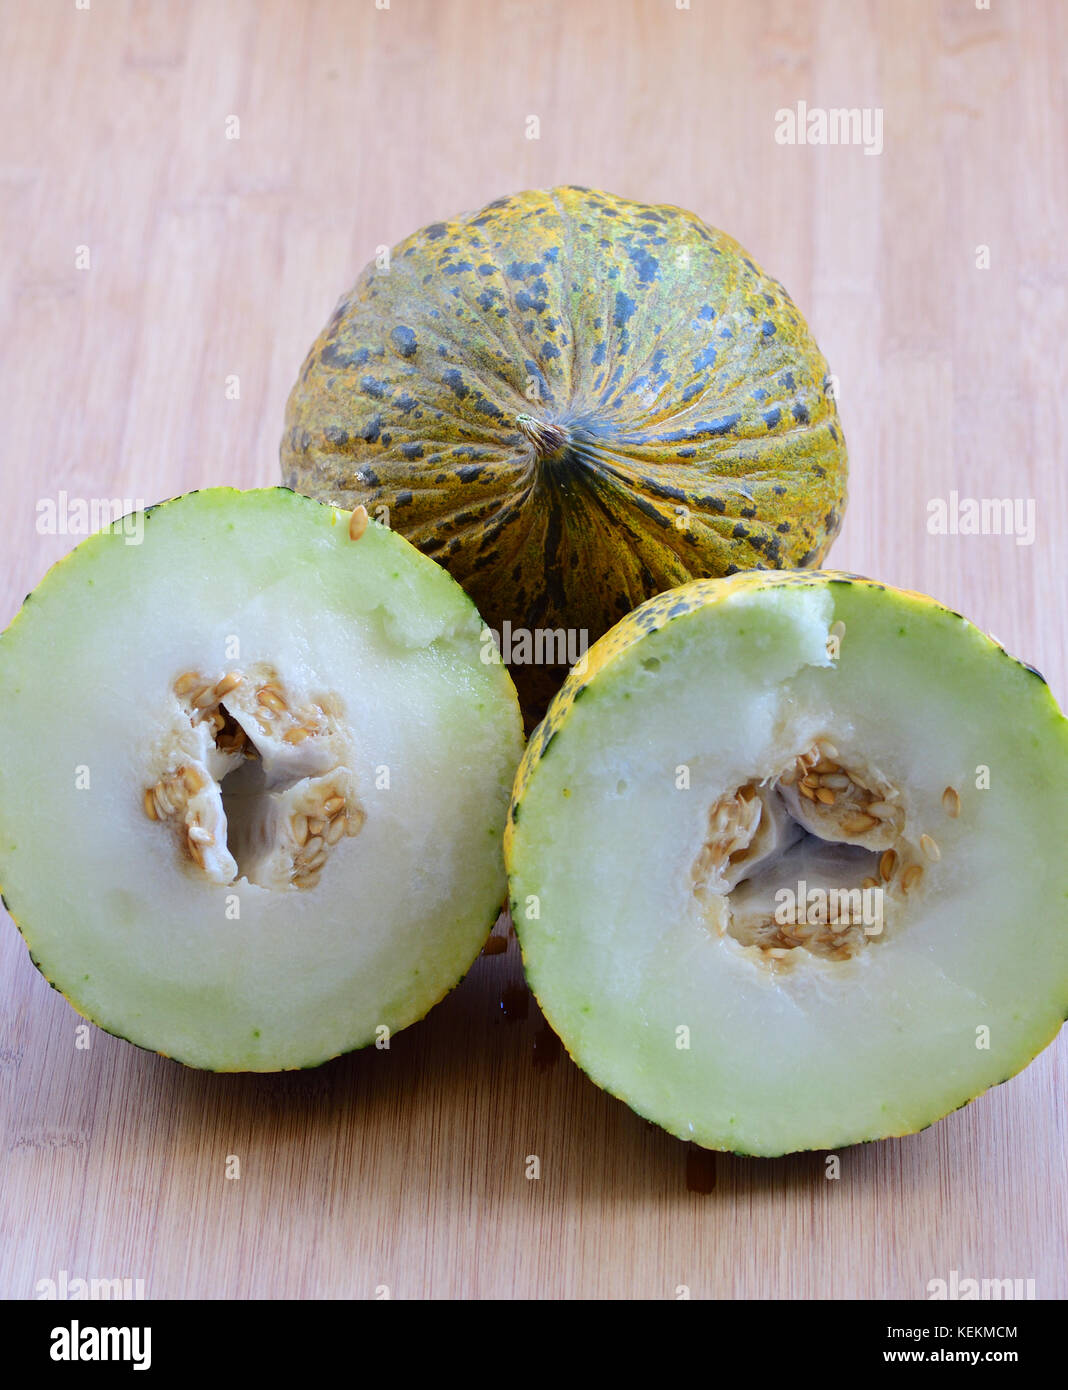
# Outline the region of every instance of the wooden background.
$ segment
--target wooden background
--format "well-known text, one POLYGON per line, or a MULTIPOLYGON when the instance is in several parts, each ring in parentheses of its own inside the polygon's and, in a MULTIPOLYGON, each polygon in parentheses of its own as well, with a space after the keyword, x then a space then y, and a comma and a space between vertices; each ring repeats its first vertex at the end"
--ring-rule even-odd
MULTIPOLYGON (((936 594, 1040 667, 1065 703, 1065 149, 1066 6, 1054 0, 780 0, 541 0, 333 0, 90 0, 6 0, 0 7, 0 382, 5 522, 0 620, 77 537, 36 534, 36 501, 59 493, 154 500, 213 483, 273 483, 286 394, 313 337, 365 261, 418 226, 524 187, 572 181, 688 207, 731 232, 794 293, 837 375, 852 468, 851 502, 832 563, 936 594), (797 104, 882 108, 884 151, 776 144, 775 111, 797 104), (959 495, 1036 498, 1038 538, 930 536, 927 501, 959 495)), ((14 929, 2 936, 0 1293, 23 1298, 57 1275, 144 1278, 148 1297, 394 1296, 673 1297, 683 1284, 696 1296, 921 1297, 933 1277, 1035 1277, 1039 1296, 1066 1296, 1066 1036, 1020 1077, 917 1137, 844 1151, 836 1182, 818 1154, 768 1162, 695 1154, 601 1093, 556 1049, 522 986, 516 948, 483 957, 458 991, 392 1047, 281 1078, 197 1075, 96 1032, 88 1052, 74 1049, 76 1017, 33 971, 14 929), (523 1176, 528 1154, 541 1157, 539 1181, 523 1176), (241 1158, 240 1181, 223 1176, 229 1154, 241 1158)))

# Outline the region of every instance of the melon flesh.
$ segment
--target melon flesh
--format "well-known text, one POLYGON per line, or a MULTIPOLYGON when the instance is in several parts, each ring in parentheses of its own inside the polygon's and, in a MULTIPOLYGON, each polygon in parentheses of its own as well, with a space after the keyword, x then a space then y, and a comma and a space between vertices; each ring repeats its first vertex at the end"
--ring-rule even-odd
POLYGON ((507 847, 513 909, 529 980, 547 1017, 579 1064, 602 1086, 673 1133, 708 1147, 769 1155, 915 1132, 1018 1071, 1055 1036, 1068 1008, 1067 726, 1042 679, 957 615, 924 598, 847 576, 757 574, 691 584, 642 606, 590 653, 591 676, 574 673, 533 740, 518 781, 507 847), (819 903, 864 901, 865 883, 880 917, 827 922, 819 903))
POLYGON ((38 966, 84 1015, 119 1035, 192 1065, 219 1070, 271 1070, 309 1066, 392 1033, 423 1016, 473 963, 505 894, 500 838, 521 740, 518 702, 504 668, 480 660, 481 619, 455 581, 401 538, 373 524, 354 542, 347 514, 279 489, 246 492, 212 488, 165 504, 146 515, 143 545, 127 546, 118 528, 92 537, 49 573, 0 643, 0 883, 38 966))

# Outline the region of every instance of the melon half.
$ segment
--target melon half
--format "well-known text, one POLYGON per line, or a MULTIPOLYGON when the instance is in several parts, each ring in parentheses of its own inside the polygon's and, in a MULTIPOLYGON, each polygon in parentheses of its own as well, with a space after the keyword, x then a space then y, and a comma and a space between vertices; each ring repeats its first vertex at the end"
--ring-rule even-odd
POLYGON ((49 572, 0 641, 0 882, 38 968, 84 1016, 129 1040, 200 1068, 261 1071, 305 1067, 388 1036, 418 1019, 460 979, 478 953, 506 894, 501 842, 511 783, 522 747, 518 700, 504 667, 483 661, 482 623, 472 603, 448 574, 391 531, 280 488, 243 492, 219 488, 186 495, 91 537, 49 572))
POLYGON ((1041 677, 959 616, 929 599, 844 574, 758 573, 688 584, 644 603, 591 649, 587 670, 574 670, 532 739, 517 779, 506 840, 512 907, 528 978, 546 1016, 576 1061, 597 1083, 670 1132, 707 1147, 765 1156, 916 1132, 1017 1072, 1055 1037, 1068 1009, 1068 726, 1041 677))

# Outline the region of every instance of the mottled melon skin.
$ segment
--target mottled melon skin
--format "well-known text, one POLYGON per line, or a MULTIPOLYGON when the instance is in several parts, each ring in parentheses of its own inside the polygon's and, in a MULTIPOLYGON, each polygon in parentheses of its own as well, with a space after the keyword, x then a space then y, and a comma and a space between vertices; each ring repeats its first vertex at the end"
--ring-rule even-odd
MULTIPOLYGON (((840 525, 846 486, 846 452, 825 362, 790 296, 733 239, 676 206, 651 207, 578 186, 501 197, 478 212, 426 227, 392 250, 388 268, 368 265, 312 347, 289 399, 280 459, 284 483, 342 507, 363 504, 448 568, 466 589, 491 627, 584 629, 591 643, 642 600, 696 577, 820 565, 840 525), (542 457, 516 422, 523 413, 567 431, 568 444, 542 457)), ((540 713, 564 672, 513 671, 528 712, 540 713)))

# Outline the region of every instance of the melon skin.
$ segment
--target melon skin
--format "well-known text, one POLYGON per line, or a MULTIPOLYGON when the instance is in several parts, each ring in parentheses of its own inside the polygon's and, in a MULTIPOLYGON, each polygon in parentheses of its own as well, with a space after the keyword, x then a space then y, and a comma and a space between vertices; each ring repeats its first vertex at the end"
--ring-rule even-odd
POLYGON ((506 896, 500 833, 522 741, 518 702, 505 669, 480 660, 481 619, 459 586, 400 537, 373 523, 356 542, 348 538, 348 515, 286 490, 213 488, 147 508, 142 546, 125 547, 120 523, 89 538, 47 573, 0 640, 0 874, 5 906, 26 941, 32 963, 79 1013, 107 1032, 190 1066, 217 1071, 274 1071, 311 1067, 413 1024, 458 983, 477 956, 506 896), (284 669, 340 694, 358 727, 356 772, 367 824, 336 846, 316 885, 306 890, 203 882, 171 848, 142 808, 142 753, 154 736, 143 712, 184 666, 217 663, 225 639, 237 633, 246 656, 280 657, 284 669), (91 772, 91 790, 74 791, 74 770, 84 763, 91 772), (390 764, 393 791, 375 789, 375 768, 390 764), (226 915, 235 894, 241 904, 238 921, 226 915))
MULTIPOLYGON (((820 565, 840 527, 846 496, 847 455, 827 365, 789 293, 730 237, 677 206, 649 206, 578 186, 514 193, 470 214, 424 228, 393 249, 388 266, 369 264, 314 343, 290 394, 280 454, 286 484, 339 506, 363 505, 453 572, 493 629, 572 630, 592 642, 645 598, 696 577, 820 565)), ((541 717, 567 666, 517 666, 513 672, 528 717, 541 717)))
MULTIPOLYGON (((505 839, 511 907, 530 988, 570 1055, 595 1083, 677 1137, 713 1149, 766 1157, 916 1133, 1016 1074, 1055 1039, 1068 1013, 1068 874, 1062 854, 1068 831, 1068 724, 1039 673, 936 600, 849 573, 745 574, 689 584, 644 604, 596 644, 585 672, 570 675, 527 747, 516 781, 505 839), (914 807, 941 844, 941 863, 927 866, 934 886, 914 921, 840 972, 815 975, 804 989, 730 963, 718 978, 717 947, 694 921, 676 881, 689 862, 665 789, 679 764, 760 730, 761 701, 825 678, 820 648, 834 620, 846 623, 842 659, 832 676, 857 692, 869 689, 865 666, 877 669, 888 690, 885 716, 899 730, 915 717, 914 807), (959 784, 960 818, 938 813, 941 787, 959 784), (676 1051, 674 1027, 681 1022, 693 1027, 691 1050, 676 1051), (970 774, 991 763, 991 790, 976 791, 970 774), (687 674, 675 687, 662 682, 676 660, 687 674), (990 1027, 989 1050, 975 1047, 979 1027, 990 1027), (695 733, 704 720, 714 733, 699 748, 695 733), (717 668, 731 698, 720 705, 717 668)), ((856 699, 857 725, 869 721, 856 699)))

